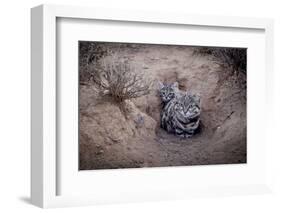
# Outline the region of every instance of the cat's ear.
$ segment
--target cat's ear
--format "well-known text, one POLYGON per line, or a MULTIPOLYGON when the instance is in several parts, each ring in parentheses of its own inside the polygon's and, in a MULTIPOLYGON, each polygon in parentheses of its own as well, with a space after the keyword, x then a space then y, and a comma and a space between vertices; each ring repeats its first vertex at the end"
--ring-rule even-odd
POLYGON ((171 87, 175 89, 178 89, 178 85, 179 87, 178 82, 173 82, 175 83, 172 83, 171 87))
POLYGON ((161 90, 164 86, 164 84, 162 82, 158 81, 158 89, 161 90))

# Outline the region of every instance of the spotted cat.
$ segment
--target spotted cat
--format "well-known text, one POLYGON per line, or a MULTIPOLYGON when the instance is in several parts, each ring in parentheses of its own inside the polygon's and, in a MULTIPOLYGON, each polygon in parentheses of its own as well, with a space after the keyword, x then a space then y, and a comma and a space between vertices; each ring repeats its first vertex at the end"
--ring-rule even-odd
POLYGON ((159 84, 160 88, 159 87, 159 92, 163 105, 161 113, 160 121, 161 127, 170 133, 183 137, 189 137, 193 136, 198 129, 200 124, 200 114, 201 110, 200 103, 200 96, 186 93, 179 91, 177 82, 170 84, 164 84, 160 82, 159 84))

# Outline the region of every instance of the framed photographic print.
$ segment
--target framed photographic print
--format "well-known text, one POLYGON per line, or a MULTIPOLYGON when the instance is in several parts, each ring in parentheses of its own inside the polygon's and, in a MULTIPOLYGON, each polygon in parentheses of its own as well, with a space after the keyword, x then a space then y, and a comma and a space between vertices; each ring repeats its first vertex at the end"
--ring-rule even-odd
POLYGON ((180 14, 167 14, 133 11, 106 10, 91 8, 45 5, 31 9, 32 19, 32 130, 31 195, 32 203, 41 207, 87 205, 103 203, 136 202, 147 200, 159 200, 206 196, 238 195, 270 192, 270 164, 268 151, 270 146, 269 125, 271 117, 272 99, 270 93, 272 87, 273 69, 273 21, 268 19, 204 16, 180 14))

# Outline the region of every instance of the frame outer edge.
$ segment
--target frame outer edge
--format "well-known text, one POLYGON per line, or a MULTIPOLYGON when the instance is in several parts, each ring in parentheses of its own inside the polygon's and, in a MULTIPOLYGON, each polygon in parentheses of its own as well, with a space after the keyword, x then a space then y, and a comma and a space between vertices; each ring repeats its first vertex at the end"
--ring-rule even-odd
MULTIPOLYGON (((267 123, 274 123, 274 119, 276 119, 275 112, 275 103, 274 99, 276 90, 275 91, 275 86, 274 63, 274 19, 267 19, 265 30, 266 40, 266 61, 265 68, 267 73, 266 80, 266 105, 269 110, 268 111, 267 119, 267 123)), ((274 128, 270 128, 267 124, 266 133, 266 139, 269 143, 266 146, 267 166, 266 171, 266 181, 267 185, 273 193, 275 186, 275 178, 273 173, 274 169, 274 156, 270 153, 274 153, 274 145, 275 147, 274 141, 275 143, 274 134, 275 136, 274 128)))
POLYGON ((43 118, 43 141, 42 145, 43 153, 43 208, 47 208, 51 206, 57 196, 56 191, 57 186, 56 173, 57 164, 56 166, 56 129, 56 16, 54 12, 53 8, 46 5, 42 5, 43 15, 42 25, 43 35, 43 42, 42 40, 43 48, 42 52, 43 57, 42 68, 43 69, 42 74, 42 86, 43 118))
POLYGON ((39 6, 31 9, 31 203, 39 207, 43 207, 43 141, 43 6, 39 6))
POLYGON ((42 208, 51 207, 55 207, 67 204, 71 206, 81 203, 93 203, 89 197, 84 201, 63 197, 56 196, 56 147, 54 143, 56 140, 56 117, 56 107, 55 103, 56 97, 56 68, 55 64, 56 60, 56 17, 77 18, 102 19, 106 20, 135 21, 171 24, 192 24, 204 26, 231 27, 261 29, 266 29, 266 54, 270 53, 266 59, 266 69, 271 73, 267 81, 267 92, 272 89, 271 81, 273 77, 273 59, 268 58, 273 54, 273 24, 272 20, 266 19, 230 17, 224 19, 213 16, 201 16, 191 15, 187 21, 186 17, 179 14, 170 15, 172 18, 166 18, 162 13, 156 16, 151 13, 145 13, 145 19, 141 13, 136 13, 130 12, 128 15, 122 11, 105 14, 106 10, 98 11, 94 9, 70 6, 41 5, 31 9, 31 203, 42 208), (97 13, 92 12, 97 11, 97 13))
POLYGON ((44 4, 44 8, 45 7, 54 12, 56 17, 73 18, 81 18, 88 19, 97 19, 113 21, 145 22, 161 24, 192 25, 212 27, 235 28, 239 28, 264 29, 268 23, 270 19, 268 18, 243 17, 235 16, 202 15, 186 13, 169 13, 160 11, 146 10, 148 11, 138 10, 130 10, 109 8, 97 7, 69 6, 64 5, 44 4))

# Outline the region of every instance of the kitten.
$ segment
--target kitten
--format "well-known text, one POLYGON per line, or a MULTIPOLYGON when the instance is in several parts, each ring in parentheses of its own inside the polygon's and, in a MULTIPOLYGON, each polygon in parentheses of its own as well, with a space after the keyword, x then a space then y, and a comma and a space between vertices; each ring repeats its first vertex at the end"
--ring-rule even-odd
POLYGON ((161 127, 170 133, 184 137, 191 137, 196 131, 199 127, 200 123, 200 115, 201 111, 200 104, 200 97, 197 95, 193 95, 188 93, 184 93, 179 91, 177 82, 170 84, 164 84, 160 82, 159 85, 159 94, 161 98, 163 105, 161 116, 161 127))

